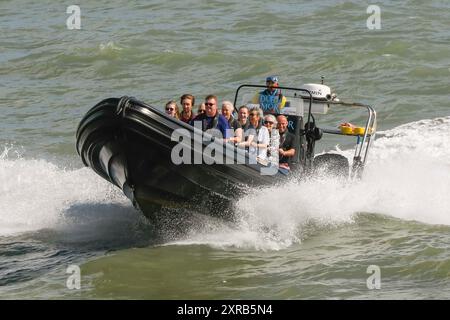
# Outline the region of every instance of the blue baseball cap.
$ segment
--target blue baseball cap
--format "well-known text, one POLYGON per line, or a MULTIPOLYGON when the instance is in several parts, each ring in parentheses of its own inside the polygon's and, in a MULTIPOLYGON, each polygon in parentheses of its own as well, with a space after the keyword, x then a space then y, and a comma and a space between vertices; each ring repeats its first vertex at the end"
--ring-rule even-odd
POLYGON ((270 82, 269 81, 276 83, 274 82, 278 82, 278 77, 276 76, 270 76, 266 78, 266 82, 270 82))

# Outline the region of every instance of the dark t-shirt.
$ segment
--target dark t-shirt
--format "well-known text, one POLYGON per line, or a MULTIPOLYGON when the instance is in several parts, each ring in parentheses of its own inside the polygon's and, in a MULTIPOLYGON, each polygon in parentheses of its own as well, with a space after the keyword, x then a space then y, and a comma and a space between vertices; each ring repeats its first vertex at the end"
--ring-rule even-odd
MULTIPOLYGON (((286 151, 292 149, 296 149, 294 143, 295 137, 293 134, 286 130, 283 134, 280 134, 280 148, 286 151)), ((279 163, 290 163, 293 157, 288 157, 284 156, 279 159, 279 163)))

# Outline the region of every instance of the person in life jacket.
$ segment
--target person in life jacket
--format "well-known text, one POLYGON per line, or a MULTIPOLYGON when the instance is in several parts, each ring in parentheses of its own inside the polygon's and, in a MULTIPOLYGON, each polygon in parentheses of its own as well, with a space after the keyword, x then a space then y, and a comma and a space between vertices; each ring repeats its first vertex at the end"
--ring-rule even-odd
POLYGON ((259 104, 264 113, 280 114, 286 103, 286 99, 281 92, 281 90, 277 88, 279 85, 279 80, 277 76, 270 76, 266 78, 266 84, 267 88, 259 93, 253 98, 252 103, 259 104))
POLYGON ((228 139, 230 135, 230 128, 227 119, 223 115, 219 113, 217 106, 217 102, 218 100, 217 96, 213 95, 208 95, 205 99, 205 113, 198 114, 191 122, 190 124, 194 126, 194 122, 201 121, 202 123, 202 130, 205 131, 212 129, 216 129, 220 131, 223 139, 228 139))

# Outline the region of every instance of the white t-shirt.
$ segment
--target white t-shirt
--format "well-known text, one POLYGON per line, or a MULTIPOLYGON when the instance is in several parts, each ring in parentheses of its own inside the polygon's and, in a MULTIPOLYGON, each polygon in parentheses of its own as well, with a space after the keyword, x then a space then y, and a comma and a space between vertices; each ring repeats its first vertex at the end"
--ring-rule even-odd
MULTIPOLYGON (((260 126, 262 127, 259 129, 258 138, 254 137, 252 142, 255 143, 261 144, 265 144, 268 146, 270 142, 270 137, 268 129, 264 126, 260 126)), ((250 146, 249 151, 250 153, 255 154, 260 158, 263 159, 267 159, 267 147, 265 148, 257 148, 253 146, 250 146)))

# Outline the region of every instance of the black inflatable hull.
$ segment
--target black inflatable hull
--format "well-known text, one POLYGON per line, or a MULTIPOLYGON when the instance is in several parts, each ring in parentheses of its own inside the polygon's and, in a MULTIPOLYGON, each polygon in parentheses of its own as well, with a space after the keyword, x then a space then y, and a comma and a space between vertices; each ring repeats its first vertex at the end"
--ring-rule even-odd
MULTIPOLYGON (((163 207, 174 207, 193 208, 208 214, 220 216, 228 215, 230 206, 252 186, 268 184, 273 184, 281 175, 261 175, 261 164, 174 164, 171 158, 172 148, 179 142, 170 140, 174 129, 185 129, 193 136, 195 128, 168 116, 159 110, 135 99, 123 97, 103 100, 91 109, 80 122, 77 132, 77 150, 85 165, 91 167, 95 172, 121 189, 137 208, 150 218, 163 207)), ((211 142, 202 142, 202 152, 207 145, 211 142)), ((227 145, 235 150, 233 156, 242 151, 227 145)), ((193 160, 196 151, 192 150, 193 160)))

